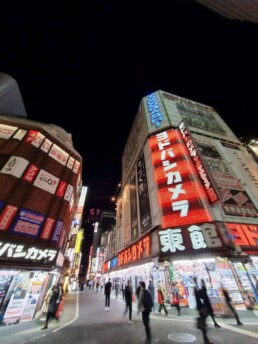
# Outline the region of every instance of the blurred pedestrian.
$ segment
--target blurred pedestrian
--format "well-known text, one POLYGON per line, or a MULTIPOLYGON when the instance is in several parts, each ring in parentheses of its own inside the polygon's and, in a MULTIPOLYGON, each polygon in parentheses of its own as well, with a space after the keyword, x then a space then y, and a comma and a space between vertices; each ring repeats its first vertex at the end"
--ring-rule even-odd
POLYGON ((165 290, 161 282, 159 280, 157 293, 159 306, 158 312, 161 313, 161 310, 164 309, 165 315, 168 316, 168 311, 165 305, 165 299, 166 295, 165 294, 165 290))
POLYGON ((109 278, 108 282, 106 282, 104 287, 105 301, 105 310, 110 311, 110 297, 112 286, 111 279, 109 278))
POLYGON ((177 282, 173 282, 172 287, 172 299, 171 306, 173 306, 177 309, 178 315, 179 316, 181 316, 180 297, 179 299, 179 290, 177 286, 177 282))
POLYGON ((152 309, 154 312, 155 304, 155 290, 152 280, 149 280, 148 290, 149 290, 152 296, 153 300, 153 309, 152 309))
POLYGON ((243 324, 240 320, 236 310, 234 306, 227 290, 225 287, 222 287, 222 291, 225 298, 226 303, 229 308, 233 314, 237 322, 237 325, 243 325, 243 324))
POLYGON ((115 293, 116 299, 117 299, 119 291, 119 283, 117 282, 115 282, 115 293))
POLYGON ((98 293, 100 284, 99 279, 96 283, 96 293, 98 293))
POLYGON ((130 325, 134 323, 134 321, 132 321, 132 297, 133 292, 130 279, 129 281, 128 279, 127 285, 125 287, 125 298, 126 306, 124 315, 125 314, 126 314, 129 309, 129 319, 128 324, 130 324, 130 325))
POLYGON ((201 280, 201 287, 203 291, 204 301, 205 306, 207 310, 208 315, 210 315, 214 323, 214 325, 216 328, 220 328, 221 327, 216 321, 214 317, 214 314, 213 309, 208 296, 207 289, 205 283, 205 282, 202 278, 201 280))
POLYGON ((141 280, 138 285, 135 293, 138 301, 139 297, 139 296, 141 288, 141 280))
POLYGON ((138 300, 138 304, 137 308, 138 312, 142 312, 142 319, 145 329, 146 335, 146 339, 145 344, 150 344, 151 342, 151 336, 150 321, 149 317, 153 307, 153 300, 150 292, 146 288, 145 282, 143 281, 141 282, 140 283, 140 291, 138 300))
POLYGON ((202 332, 204 343, 205 344, 212 344, 214 343, 210 341, 207 335, 207 328, 206 321, 208 314, 208 312, 206 306, 207 304, 204 303, 205 295, 205 293, 203 289, 198 287, 196 278, 194 278, 194 280, 196 284, 194 290, 196 301, 197 309, 199 313, 199 317, 197 319, 197 328, 201 330, 202 332))
POLYGON ((51 290, 51 294, 47 312, 45 324, 43 328, 40 328, 43 330, 48 328, 48 323, 51 318, 54 319, 54 317, 57 321, 58 319, 56 315, 57 309, 59 305, 60 299, 60 289, 58 285, 56 284, 52 286, 51 290))
POLYGON ((125 281, 123 281, 121 287, 123 301, 125 301, 125 288, 126 284, 125 286, 125 281))

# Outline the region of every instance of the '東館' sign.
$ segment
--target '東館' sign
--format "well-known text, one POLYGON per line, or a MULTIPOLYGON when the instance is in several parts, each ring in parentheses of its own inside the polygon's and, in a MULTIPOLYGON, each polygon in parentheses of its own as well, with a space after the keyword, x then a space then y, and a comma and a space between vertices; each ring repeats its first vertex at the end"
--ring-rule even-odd
POLYGON ((197 225, 183 226, 176 228, 169 228, 165 230, 160 230, 158 233, 160 249, 160 253, 165 255, 170 253, 175 254, 203 253, 205 251, 209 252, 216 251, 226 251, 227 249, 219 229, 216 223, 206 223, 197 225))

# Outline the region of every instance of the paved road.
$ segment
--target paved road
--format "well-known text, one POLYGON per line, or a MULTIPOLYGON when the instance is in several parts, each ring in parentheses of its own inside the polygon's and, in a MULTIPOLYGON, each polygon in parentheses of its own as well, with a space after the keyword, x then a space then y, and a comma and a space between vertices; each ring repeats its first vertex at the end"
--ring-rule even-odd
MULTIPOLYGON (((128 316, 122 316, 125 306, 121 299, 116 300, 111 297, 111 308, 110 312, 104 310, 104 295, 91 290, 85 290, 82 292, 75 292, 65 297, 65 305, 64 310, 59 321, 53 320, 49 323, 49 330, 41 330, 43 323, 38 318, 33 322, 14 325, 4 327, 0 327, 0 344, 23 344, 27 343, 50 344, 117 344, 140 344, 145 342, 145 333, 141 318, 137 316, 135 306, 133 312, 134 325, 127 324, 128 316)), ((196 313, 182 310, 182 317, 177 317, 175 309, 169 309, 169 316, 167 317, 163 314, 152 313, 151 318, 151 325, 153 340, 153 344, 165 344, 186 343, 203 344, 201 333, 196 327, 196 313)), ((222 328, 214 328, 213 324, 208 320, 208 331, 210 339, 216 344, 220 343, 227 344, 258 344, 258 318, 253 314, 247 312, 245 317, 241 316, 241 320, 245 326, 237 326, 234 319, 217 319, 222 328)))

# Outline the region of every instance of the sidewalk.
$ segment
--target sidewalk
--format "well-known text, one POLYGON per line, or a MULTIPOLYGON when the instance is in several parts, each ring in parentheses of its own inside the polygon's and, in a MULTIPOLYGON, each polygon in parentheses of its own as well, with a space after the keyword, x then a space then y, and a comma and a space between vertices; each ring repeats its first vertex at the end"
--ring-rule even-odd
MULTIPOLYGON (((242 319, 257 319, 258 317, 258 311, 256 310, 238 310, 237 312, 241 320, 242 319)), ((182 315, 195 317, 199 315, 196 309, 192 309, 188 307, 181 307, 181 311, 182 315)), ((169 314, 172 315, 177 315, 177 311, 175 307, 171 307, 170 303, 165 303, 167 309, 169 314)), ((215 317, 219 319, 230 319, 234 318, 233 314, 232 317, 228 316, 218 315, 215 314, 215 317)), ((156 301, 155 304, 155 311, 151 314, 159 314, 158 311, 159 305, 156 301)), ((123 293, 119 292, 117 299, 122 302, 123 302, 122 298, 122 294, 123 293)), ((110 296, 115 299, 115 294, 113 290, 110 296)), ((133 307, 137 307, 137 298, 133 304, 133 307)))

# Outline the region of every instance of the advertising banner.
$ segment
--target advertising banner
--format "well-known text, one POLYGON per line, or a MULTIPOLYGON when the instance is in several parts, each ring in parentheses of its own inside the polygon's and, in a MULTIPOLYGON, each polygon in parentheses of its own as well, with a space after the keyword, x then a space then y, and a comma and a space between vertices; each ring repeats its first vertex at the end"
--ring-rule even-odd
POLYGON ((12 233, 24 236, 32 237, 36 238, 39 234, 43 223, 45 218, 45 216, 41 214, 22 208, 19 212, 14 221, 11 227, 11 231, 12 233))
MULTIPOLYGON (((192 167, 184 157, 187 154, 184 147, 182 147, 181 134, 176 130, 167 130, 149 138, 149 142, 152 153, 151 153, 154 170, 154 174, 158 189, 158 195, 159 203, 162 214, 162 228, 180 226, 195 223, 195 224, 212 221, 211 217, 207 209, 203 206, 194 182, 192 176, 194 172, 192 167)), ((200 195, 202 191, 205 198, 203 190, 200 190, 200 195)))
POLYGON ((152 227, 152 222, 151 215, 150 204, 147 179, 145 165, 144 154, 142 154, 137 163, 137 174, 138 196, 139 203, 140 217, 140 222, 141 234, 144 233, 152 227))
POLYGON ((138 225, 138 220, 137 201, 137 196, 136 175, 135 170, 134 170, 131 176, 130 181, 130 202, 131 210, 130 208, 131 220, 131 240, 133 241, 139 236, 138 225))
POLYGON ((54 194, 56 190, 57 186, 59 182, 59 178, 56 177, 50 173, 42 169, 39 172, 35 180, 36 181, 32 184, 52 194, 54 194))
POLYGON ((131 241, 131 231, 130 212, 130 183, 126 183, 125 187, 124 187, 122 195, 123 201, 123 218, 124 238, 124 244, 126 245, 130 243, 131 241))
POLYGON ((10 158, 1 170, 0 173, 10 174, 18 178, 20 178, 23 173, 28 165, 29 163, 29 161, 21 157, 15 156, 11 156, 10 158))

